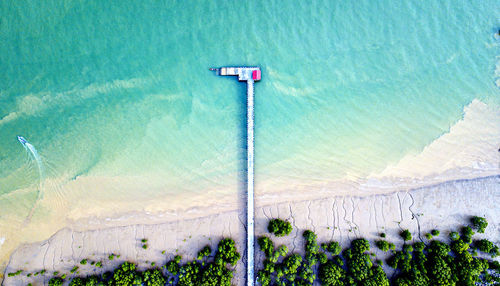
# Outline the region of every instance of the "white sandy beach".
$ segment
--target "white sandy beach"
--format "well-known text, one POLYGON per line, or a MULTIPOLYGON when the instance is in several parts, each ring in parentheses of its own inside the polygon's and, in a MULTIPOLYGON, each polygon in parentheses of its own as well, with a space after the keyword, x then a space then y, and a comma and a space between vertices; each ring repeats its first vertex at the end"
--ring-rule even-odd
MULTIPOLYGON (((487 237, 499 244, 497 233, 500 229, 500 220, 498 214, 498 205, 500 201, 500 175, 472 180, 454 181, 408 191, 390 194, 359 197, 349 196, 333 196, 298 202, 263 205, 257 199, 256 218, 256 235, 267 234, 266 226, 270 218, 283 218, 292 222, 294 229, 288 237, 275 239, 275 243, 287 245, 291 251, 301 252, 304 241, 301 236, 302 230, 311 229, 317 233, 319 242, 334 240, 340 241, 344 247, 351 239, 363 237, 373 242, 381 231, 387 233, 389 240, 399 244, 403 244, 397 233, 402 229, 411 229, 415 241, 432 229, 442 229, 441 238, 446 239, 449 230, 457 230, 459 226, 466 224, 470 215, 478 215, 486 217, 490 225, 483 237, 487 237)), ((79 231, 66 228, 59 231, 49 239, 43 242, 23 245, 14 252, 5 272, 14 272, 20 269, 30 273, 46 269, 49 274, 28 278, 23 275, 12 278, 6 277, 3 285, 25 285, 30 282, 36 285, 46 282, 53 271, 69 274, 69 270, 76 265, 80 266, 80 274, 100 274, 115 267, 124 261, 134 261, 144 268, 149 267, 151 262, 161 265, 178 253, 183 254, 185 259, 194 259, 197 251, 207 244, 215 248, 218 240, 223 237, 233 237, 237 242, 239 251, 243 250, 245 230, 241 221, 244 216, 242 212, 233 211, 198 218, 158 224, 139 224, 95 230, 79 231), (97 270, 92 266, 78 264, 83 258, 92 261, 103 261, 104 267, 97 270), (141 238, 148 238, 148 250, 141 249, 141 238), (112 261, 107 258, 112 253, 121 255, 112 261), (164 249, 167 255, 161 254, 164 249)), ((238 285, 244 285, 244 266, 245 256, 236 266, 238 274, 234 281, 238 285)), ((375 250, 378 256, 384 257, 382 252, 375 250)), ((258 254, 257 264, 261 261, 262 255, 258 254)))
MULTIPOLYGON (((291 219, 295 229, 290 237, 278 240, 300 251, 301 240, 295 231, 309 228, 317 232, 320 240, 333 239, 345 242, 355 237, 365 237, 373 240, 376 233, 385 230, 393 241, 398 241, 396 234, 400 227, 411 229, 416 235, 420 226, 422 233, 436 227, 445 231, 465 223, 468 215, 481 215, 488 219, 490 226, 485 236, 497 241, 500 224, 498 205, 500 201, 500 127, 500 112, 476 100, 464 109, 464 118, 451 127, 449 132, 438 138, 418 154, 410 154, 378 174, 373 174, 366 178, 346 178, 342 180, 302 182, 289 178, 256 178, 256 234, 264 233, 267 219, 273 217, 291 219), (412 219, 412 214, 423 214, 416 219, 412 219)), ((167 198, 150 196, 155 191, 140 193, 135 201, 117 201, 115 190, 137 187, 137 178, 99 178, 79 177, 64 186, 64 191, 56 197, 48 193, 40 203, 40 209, 48 213, 43 219, 37 218, 23 228, 23 222, 13 219, 12 227, 2 236, 6 238, 0 249, 0 260, 6 273, 22 269, 27 273, 41 270, 67 272, 83 258, 107 261, 103 270, 112 268, 124 260, 134 261, 145 267, 149 262, 164 263, 177 250, 190 258, 207 243, 215 247, 217 240, 224 236, 231 236, 237 240, 240 252, 244 244, 244 195, 230 190, 209 190, 198 196, 167 198), (98 193, 93 187, 101 184, 113 184, 115 189, 105 194, 98 193), (150 248, 144 250, 139 246, 142 238, 148 238, 150 248), (121 259, 110 261, 105 258, 111 253, 121 254, 121 259), (167 257, 161 254, 161 250, 167 250, 167 257)), ((39 282, 47 278, 19 276, 3 280, 5 285, 25 285, 30 281, 39 282)), ((237 284, 242 285, 243 263, 239 263, 237 284)), ((143 178, 144 188, 151 191, 155 186, 143 178)), ((87 266, 80 269, 80 274, 90 274, 91 267, 87 266)))

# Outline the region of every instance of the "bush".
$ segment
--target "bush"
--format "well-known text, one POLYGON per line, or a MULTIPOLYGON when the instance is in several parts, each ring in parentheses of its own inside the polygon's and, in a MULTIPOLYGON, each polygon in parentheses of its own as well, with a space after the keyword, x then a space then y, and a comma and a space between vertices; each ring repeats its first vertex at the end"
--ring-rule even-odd
POLYGON ((499 247, 497 245, 493 245, 493 247, 490 251, 489 254, 490 254, 492 258, 494 258, 500 255, 499 247))
POLYGON ((62 286, 63 284, 63 279, 59 277, 54 277, 50 279, 48 283, 49 286, 62 286))
POLYGON ((322 244, 321 247, 329 252, 333 256, 337 255, 341 252, 341 248, 338 242, 334 241, 330 241, 330 242, 322 244))
POLYGON ((177 255, 176 255, 173 260, 168 261, 166 265, 166 267, 167 271, 174 275, 178 275, 178 274, 180 270, 180 266, 179 264, 181 260, 181 256, 177 255))
POLYGON ((493 249, 494 245, 493 243, 486 239, 482 239, 474 242, 474 246, 481 251, 487 253, 491 253, 489 252, 493 249))
POLYGON ((404 230, 400 233, 401 238, 402 237, 404 241, 408 241, 412 239, 412 236, 409 230, 406 229, 404 230))
POLYGON ((376 246, 381 250, 385 252, 389 250, 389 243, 387 241, 383 240, 379 240, 377 241, 376 242, 376 246))
POLYGON ((167 282, 165 277, 161 271, 162 270, 160 270, 156 268, 152 269, 146 270, 142 275, 143 286, 164 286, 167 282))
POLYGON ((484 233, 485 230, 488 225, 488 223, 485 218, 476 216, 474 216, 471 218, 471 222, 474 228, 475 229, 476 229, 478 233, 484 233))
POLYGON ((461 239, 466 243, 470 244, 472 241, 472 237, 474 234, 474 232, 471 227, 467 226, 466 226, 462 228, 461 233, 461 239))
POLYGON ((264 253, 267 258, 271 257, 272 254, 274 250, 274 245, 272 241, 269 238, 265 236, 262 236, 257 239, 258 244, 260 248, 264 253))
POLYGON ((460 237, 460 236, 458 232, 450 232, 449 236, 450 240, 455 241, 461 238, 460 237))
POLYGON ((19 270, 15 272, 8 273, 8 277, 13 277, 21 274, 22 272, 22 270, 19 270))
POLYGON ((233 240, 229 238, 224 238, 226 239, 223 239, 219 242, 217 251, 215 257, 215 262, 218 264, 226 264, 228 263, 234 266, 236 263, 240 258, 240 254, 237 252, 234 240, 233 240))
POLYGON ((435 236, 439 236, 440 232, 439 230, 433 229, 431 232, 432 235, 435 236))
POLYGON ((136 270, 136 265, 130 262, 125 262, 119 266, 114 272, 108 284, 109 285, 118 286, 141 285, 143 281, 141 276, 136 270))
POLYGON ((268 272, 260 270, 260 271, 257 272, 257 281, 263 286, 267 286, 271 284, 271 276, 268 272))
POLYGON ((321 252, 322 253, 318 253, 317 259, 318 258, 320 264, 324 264, 327 263, 328 259, 328 257, 325 253, 321 252))
POLYGON ((322 285, 329 286, 337 286, 346 285, 344 281, 345 281, 346 275, 345 271, 338 265, 332 261, 328 261, 328 262, 319 266, 318 276, 322 285))
POLYGON ((279 219, 273 219, 269 222, 268 227, 268 231, 279 237, 281 237, 290 234, 292 230, 292 228, 291 224, 287 221, 286 221, 279 219))
POLYGON ((210 256, 212 250, 211 249, 209 245, 206 245, 203 249, 198 252, 197 259, 200 260, 201 260, 206 257, 210 256))
POLYGON ((73 278, 69 284, 69 286, 85 286, 86 284, 85 279, 80 277, 77 277, 73 278))
POLYGON ((85 280, 85 286, 102 286, 105 284, 101 282, 100 282, 98 277, 94 275, 94 276, 87 277, 85 280))
POLYGON ((430 233, 426 233, 425 235, 426 239, 431 240, 433 237, 434 236, 430 233))

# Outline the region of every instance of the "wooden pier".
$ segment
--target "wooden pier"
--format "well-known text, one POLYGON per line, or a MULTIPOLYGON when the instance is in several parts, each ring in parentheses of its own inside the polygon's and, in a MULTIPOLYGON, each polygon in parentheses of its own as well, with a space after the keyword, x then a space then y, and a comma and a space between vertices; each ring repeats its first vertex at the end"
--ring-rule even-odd
POLYGON ((247 81, 247 286, 254 286, 255 282, 255 266, 254 261, 255 253, 254 246, 255 248, 254 219, 254 82, 261 80, 261 72, 259 67, 220 67, 222 68, 211 69, 221 76, 238 76, 238 81, 247 81))

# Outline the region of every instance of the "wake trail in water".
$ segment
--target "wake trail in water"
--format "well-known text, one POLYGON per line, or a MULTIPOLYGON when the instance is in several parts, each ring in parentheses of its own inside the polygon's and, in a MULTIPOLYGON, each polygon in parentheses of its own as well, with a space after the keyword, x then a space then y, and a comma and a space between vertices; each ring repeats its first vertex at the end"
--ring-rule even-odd
POLYGON ((43 193, 44 173, 44 170, 42 161, 35 147, 27 141, 24 137, 20 136, 17 136, 18 140, 23 146, 33 160, 37 163, 39 175, 39 184, 37 196, 36 200, 25 221, 25 223, 29 223, 31 219, 39 201, 42 197, 43 193))

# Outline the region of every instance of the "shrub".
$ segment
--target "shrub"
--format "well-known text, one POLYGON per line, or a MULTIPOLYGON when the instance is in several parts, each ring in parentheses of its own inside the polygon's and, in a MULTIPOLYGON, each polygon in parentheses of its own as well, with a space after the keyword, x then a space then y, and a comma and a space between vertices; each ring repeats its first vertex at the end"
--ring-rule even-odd
POLYGON ((431 240, 433 237, 434 236, 430 233, 426 233, 425 235, 426 239, 431 240))
POLYGON ((381 250, 385 252, 389 250, 389 243, 387 241, 383 240, 379 240, 377 241, 376 242, 376 246, 381 250))
POLYGON ((97 276, 93 275, 94 276, 87 277, 85 280, 85 286, 104 286, 104 283, 99 281, 99 278, 97 276))
POLYGON ((400 233, 401 238, 402 237, 404 241, 408 241, 412 239, 412 236, 409 230, 406 229, 404 230, 400 233))
POLYGON ((460 237, 460 236, 458 232, 450 232, 449 236, 450 240, 455 241, 461 238, 460 237))
POLYGON ((128 285, 142 285, 142 278, 140 274, 136 270, 136 265, 129 262, 125 262, 119 266, 114 272, 108 284, 109 285, 123 286, 128 285))
POLYGON ((203 249, 198 252, 197 259, 200 260, 201 260, 206 257, 210 256, 210 255, 212 251, 209 245, 206 245, 203 249))
POLYGON ((334 241, 330 241, 330 242, 322 244, 321 247, 329 252, 333 256, 337 255, 341 252, 341 248, 338 242, 334 241))
POLYGON ((22 272, 22 270, 19 270, 15 272, 8 273, 8 277, 13 277, 21 274, 22 272))
POLYGON ((86 284, 85 279, 80 277, 77 277, 73 278, 69 284, 69 286, 85 286, 86 284))
POLYGON ((263 286, 267 286, 271 284, 271 277, 270 273, 261 270, 257 272, 257 281, 263 286))
POLYGON ((80 262, 80 264, 85 265, 87 264, 87 259, 82 259, 80 262))
POLYGON ((435 229, 434 228, 431 232, 432 235, 435 236, 439 236, 440 232, 439 230, 435 229))
POLYGON ((318 274, 319 280, 320 278, 321 285, 330 286, 336 286, 347 285, 344 283, 346 276, 346 274, 344 270, 338 265, 332 261, 328 261, 327 263, 320 265, 318 274))
POLYGON ((260 248, 264 253, 267 258, 269 258, 272 254, 274 250, 274 246, 273 242, 269 238, 265 236, 262 236, 257 239, 258 244, 260 248))
POLYGON ((240 254, 237 252, 234 240, 233 240, 229 238, 224 238, 226 239, 223 239, 219 242, 217 251, 215 257, 215 262, 218 264, 226 264, 228 263, 234 266, 236 263, 240 258, 240 254))
POLYGON ((50 279, 48 283, 49 286, 62 286, 63 284, 63 279, 59 277, 54 277, 50 279))
POLYGON ((324 264, 327 263, 328 259, 328 256, 323 252, 319 253, 318 252, 318 257, 317 257, 319 261, 320 264, 324 264))
POLYGON ((489 252, 493 249, 494 245, 493 243, 486 239, 482 239, 474 242, 474 246, 481 251, 487 253, 491 253, 489 252))
POLYGON ((286 221, 279 219, 273 219, 269 222, 268 227, 268 231, 279 237, 281 237, 290 234, 292 230, 292 228, 291 224, 287 221, 286 221))
POLYGON ((476 229, 478 233, 484 233, 485 230, 488 225, 488 223, 485 218, 476 216, 474 216, 471 218, 471 222, 474 228, 475 229, 476 229))
POLYGON ((500 255, 499 247, 497 245, 493 245, 493 247, 490 251, 489 254, 490 254, 492 258, 494 258, 500 255))
POLYGON ((471 227, 467 226, 466 226, 461 229, 461 239, 466 243, 470 244, 472 241, 472 237, 474 234, 474 232, 471 227))
POLYGON ((161 271, 162 270, 160 270, 156 268, 152 269, 146 270, 142 275, 143 286, 164 286, 167 282, 165 277, 161 271))
POLYGON ((181 260, 181 256, 178 255, 174 257, 174 259, 169 261, 166 265, 167 271, 169 271, 171 274, 176 275, 178 274, 180 269, 180 265, 179 264, 181 260))

